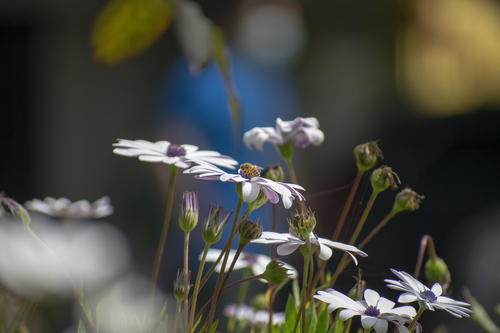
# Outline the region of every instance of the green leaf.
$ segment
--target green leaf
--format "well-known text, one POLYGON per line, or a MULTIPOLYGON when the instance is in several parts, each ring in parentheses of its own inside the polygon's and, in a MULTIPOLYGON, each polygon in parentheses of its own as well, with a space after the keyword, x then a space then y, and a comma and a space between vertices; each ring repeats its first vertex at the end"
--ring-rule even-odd
POLYGON ((160 37, 163 32, 169 27, 174 10, 174 5, 172 0, 110 0, 101 10, 97 16, 94 24, 91 38, 91 42, 93 49, 93 55, 96 61, 102 64, 108 65, 117 63, 144 50, 160 37))
POLYGON ((329 333, 342 333, 344 329, 344 322, 341 321, 337 312, 334 323, 330 328, 328 332, 329 333))
POLYGON ((96 311, 96 327, 98 333, 99 331, 100 325, 104 314, 103 312, 105 303, 105 299, 104 298, 97 304, 96 311))
POLYGON ((326 333, 329 325, 329 315, 327 306, 323 306, 323 309, 320 314, 318 318, 318 322, 316 328, 316 333, 326 333))
POLYGON ((297 317, 297 311, 293 297, 289 295, 286 306, 285 315, 285 319, 286 331, 291 333, 293 331, 297 317))
POLYGON ((314 304, 312 303, 311 302, 306 312, 306 332, 309 333, 315 333, 316 331, 317 322, 317 318, 314 304))
POLYGON ((84 325, 81 319, 80 318, 79 323, 77 333, 86 333, 86 330, 84 325))
POLYGON ((209 333, 214 333, 218 325, 219 320, 217 319, 213 324, 211 328, 209 333))
POLYGON ((194 332, 196 328, 199 324, 201 320, 202 316, 199 316, 198 320, 197 320, 195 324, 194 322, 193 328, 193 332, 194 332))
POLYGON ((85 297, 82 286, 80 286, 79 289, 79 301, 80 305, 84 311, 89 322, 92 324, 94 323, 93 320, 91 311, 88 303, 85 297))
POLYGON ((228 103, 233 122, 233 131, 236 137, 240 137, 241 127, 242 128, 240 103, 232 82, 231 73, 228 58, 225 51, 225 44, 223 32, 220 28, 213 26, 212 29, 212 55, 216 62, 223 76, 226 87, 228 98, 228 103))

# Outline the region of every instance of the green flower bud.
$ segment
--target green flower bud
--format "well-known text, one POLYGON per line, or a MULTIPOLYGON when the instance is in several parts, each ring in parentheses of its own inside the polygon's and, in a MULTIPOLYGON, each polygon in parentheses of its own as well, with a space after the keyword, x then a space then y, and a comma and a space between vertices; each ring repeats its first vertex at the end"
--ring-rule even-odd
MULTIPOLYGON (((174 286, 173 290, 174 292, 174 296, 178 302, 182 302, 184 299, 184 270, 182 270, 178 269, 177 277, 174 281, 174 286)), ((191 275, 191 271, 188 271, 188 293, 189 295, 189 290, 192 285, 190 284, 189 283, 191 275)))
POLYGON ((310 234, 315 227, 316 223, 315 217, 313 212, 309 208, 309 210, 300 214, 298 212, 292 213, 292 218, 287 220, 290 228, 303 238, 305 239, 309 239, 310 234))
POLYGON ((410 189, 411 188, 406 188, 397 194, 393 208, 393 212, 397 213, 404 210, 408 210, 413 211, 419 208, 420 203, 425 197, 418 194, 410 189))
POLYGON ((361 300, 363 300, 364 296, 364 291, 365 291, 367 287, 366 285, 366 281, 362 280, 361 275, 361 269, 359 269, 358 277, 354 277, 357 281, 353 288, 348 292, 348 296, 352 299, 356 301, 361 300))
POLYGON ((380 161, 384 159, 382 152, 378 146, 377 142, 373 141, 356 146, 354 152, 358 169, 363 172, 368 170, 372 168, 380 161))
POLYGON ((386 190, 390 186, 393 190, 398 188, 396 183, 396 179, 399 184, 401 184, 400 180, 396 173, 392 171, 390 167, 384 165, 377 169, 372 172, 371 179, 372 187, 375 192, 381 192, 386 190))
POLYGON ((262 177, 272 180, 276 182, 283 182, 285 175, 282 167, 278 164, 274 165, 272 165, 263 170, 261 174, 262 177))
POLYGON ((217 205, 210 205, 208 216, 204 223, 202 230, 202 236, 204 240, 207 244, 213 244, 219 241, 222 235, 223 231, 227 225, 230 218, 233 212, 232 211, 228 214, 226 209, 225 213, 223 206, 217 205))
POLYGON ((262 190, 260 190, 259 193, 258 197, 252 202, 250 203, 248 203, 248 211, 250 212, 262 206, 268 201, 268 197, 266 196, 262 190))
POLYGON ((239 247, 243 247, 250 243, 251 240, 258 238, 262 235, 262 226, 258 225, 258 218, 257 221, 253 222, 250 220, 242 220, 238 225, 238 233, 239 247))
POLYGON ((281 145, 277 145, 278 149, 279 149, 280 153, 286 161, 291 162, 292 158, 293 158, 294 152, 295 147, 294 147, 293 143, 286 143, 288 144, 281 145))
POLYGON ((196 226, 198 222, 198 202, 197 193, 193 192, 187 192, 187 191, 183 193, 183 198, 179 220, 179 225, 185 232, 189 232, 193 230, 196 226))
POLYGON ((425 265, 425 275, 429 286, 430 286, 437 282, 441 285, 443 289, 443 293, 445 293, 451 282, 451 276, 447 266, 443 259, 436 257, 437 258, 430 257, 425 265))
POLYGON ((14 217, 20 218, 24 226, 27 227, 30 225, 30 215, 23 206, 14 200, 10 198, 3 196, 3 193, 0 193, 0 216, 2 215, 2 211, 14 217))
POLYGON ((289 278, 290 274, 286 268, 284 267, 284 263, 278 260, 275 259, 268 263, 268 264, 264 273, 263 274, 263 279, 264 279, 273 284, 277 284, 277 285, 283 282, 289 278))
POLYGON ((256 310, 267 310, 269 305, 269 303, 266 297, 266 294, 262 293, 259 293, 253 297, 250 301, 250 305, 256 310))

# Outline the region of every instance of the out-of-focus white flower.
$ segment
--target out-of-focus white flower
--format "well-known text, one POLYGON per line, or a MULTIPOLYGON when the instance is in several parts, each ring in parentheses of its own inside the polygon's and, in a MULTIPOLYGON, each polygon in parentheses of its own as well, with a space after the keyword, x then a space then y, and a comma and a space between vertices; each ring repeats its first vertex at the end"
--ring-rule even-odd
POLYGON ((243 200, 248 203, 250 203, 256 200, 261 190, 274 205, 279 201, 279 196, 281 196, 285 208, 290 208, 295 196, 301 200, 305 200, 304 196, 296 190, 305 190, 300 185, 278 182, 251 174, 241 169, 238 170, 238 174, 230 174, 210 164, 204 163, 199 163, 199 165, 194 166, 184 171, 184 173, 195 173, 200 174, 195 176, 196 179, 209 180, 219 180, 223 182, 229 181, 237 183, 242 183, 242 190, 243 200))
MULTIPOLYGON (((300 246, 306 244, 305 240, 291 229, 289 229, 289 233, 263 232, 260 238, 254 239, 250 243, 267 244, 282 244, 277 247, 277 253, 282 256, 285 256, 295 251, 300 246)), ((335 242, 324 238, 320 238, 311 231, 310 238, 311 245, 317 245, 319 248, 319 257, 323 260, 328 260, 332 254, 332 249, 337 249, 347 252, 352 258, 356 265, 358 263, 352 252, 366 258, 367 254, 354 246, 338 242, 335 242)))
POLYGON ((74 219, 95 219, 111 215, 114 210, 112 205, 110 205, 110 197, 104 196, 91 204, 86 200, 77 201, 73 203, 68 199, 63 197, 63 198, 56 199, 52 197, 46 197, 43 201, 38 199, 34 199, 25 203, 25 207, 30 210, 39 212, 56 218, 73 220, 74 219))
POLYGON ((317 119, 313 117, 307 118, 296 117, 293 121, 283 121, 279 118, 276 119, 276 128, 268 127, 256 127, 245 133, 243 137, 243 140, 246 146, 250 149, 254 146, 259 150, 263 151, 263 145, 265 142, 269 142, 277 146, 282 146, 291 143, 297 147, 304 148, 310 145, 319 146, 324 140, 324 134, 319 128, 319 123, 317 119))
POLYGON ((340 320, 345 321, 354 316, 361 315, 361 322, 364 329, 372 328, 378 333, 386 333, 388 328, 389 321, 395 324, 400 333, 409 333, 409 330, 404 325, 406 321, 411 321, 416 314, 415 309, 410 306, 394 307, 395 303, 379 295, 376 291, 369 289, 364 290, 364 300, 360 301, 355 301, 349 297, 333 289, 328 289, 325 291, 320 291, 313 297, 329 304, 328 311, 332 312, 341 307, 342 309, 339 314, 340 320))
POLYGON ((119 147, 113 150, 114 153, 120 155, 134 157, 138 156, 140 161, 153 162, 161 162, 184 169, 189 167, 194 163, 205 163, 222 166, 227 168, 234 169, 238 162, 228 156, 222 155, 215 151, 200 151, 197 146, 186 144, 181 145, 173 144, 167 141, 150 142, 143 140, 130 140, 118 139, 118 143, 113 144, 114 147, 119 147))
MULTIPOLYGON (((122 276, 109 285, 90 296, 89 301, 90 304, 97 304, 102 300, 102 320, 99 331, 101 333, 128 333, 147 332, 151 329, 150 325, 154 321, 146 320, 142 320, 147 313, 153 317, 159 315, 165 302, 169 304, 175 304, 175 298, 171 295, 166 295, 156 291, 151 309, 150 306, 151 278, 133 273, 129 273, 122 276)), ((80 306, 74 306, 78 313, 74 314, 76 318, 86 317, 80 306)))
POLYGON ((408 303, 416 301, 423 302, 426 308, 432 311, 436 309, 444 310, 456 317, 470 317, 471 310, 463 306, 470 306, 469 303, 458 301, 445 296, 441 296, 442 292, 442 288, 439 283, 435 283, 430 289, 409 274, 403 271, 391 270, 400 279, 399 281, 388 279, 384 280, 389 288, 402 291, 405 292, 398 297, 398 302, 403 303, 408 303))
POLYGON ((86 291, 96 289, 127 269, 131 261, 131 256, 128 242, 122 233, 114 226, 104 223, 82 223, 63 226, 50 220, 34 219, 30 226, 50 251, 46 248, 27 230, 21 226, 0 221, 0 281, 9 288, 27 297, 35 296, 42 292, 74 296, 74 291, 64 270, 71 276, 76 285, 83 283, 86 291))
MULTIPOLYGON (((254 275, 259 275, 265 272, 267 266, 272 259, 266 255, 260 254, 254 254, 246 252, 242 252, 238 258, 233 269, 234 270, 246 268, 250 268, 254 275)), ((207 252, 206 261, 209 262, 215 262, 218 258, 220 256, 221 250, 215 249, 211 249, 207 252)), ((298 277, 298 273, 296 269, 292 266, 286 263, 282 266, 285 267, 290 275, 290 278, 294 279, 298 277)), ((232 262, 236 253, 236 250, 230 250, 228 262, 232 262)), ((216 272, 220 272, 222 264, 219 262, 215 269, 216 272)), ((198 257, 201 261, 203 253, 198 257)), ((263 282, 267 282, 265 279, 259 279, 263 282)))
MULTIPOLYGON (((248 322, 250 326, 255 327, 263 327, 268 325, 269 321, 269 311, 263 310, 255 311, 254 307, 244 304, 229 304, 224 307, 224 315, 229 318, 233 318, 239 321, 244 321, 248 322)), ((278 313, 273 313, 273 325, 281 324, 285 322, 285 312, 280 312, 278 313)))

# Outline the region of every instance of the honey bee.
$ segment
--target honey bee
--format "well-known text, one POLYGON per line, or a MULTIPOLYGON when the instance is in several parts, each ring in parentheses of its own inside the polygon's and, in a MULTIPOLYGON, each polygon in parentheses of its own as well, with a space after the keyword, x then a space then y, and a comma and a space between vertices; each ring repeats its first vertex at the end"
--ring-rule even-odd
POLYGON ((254 177, 258 177, 260 176, 260 172, 263 168, 259 166, 253 165, 249 163, 245 163, 240 165, 241 175, 246 178, 251 179, 254 177))

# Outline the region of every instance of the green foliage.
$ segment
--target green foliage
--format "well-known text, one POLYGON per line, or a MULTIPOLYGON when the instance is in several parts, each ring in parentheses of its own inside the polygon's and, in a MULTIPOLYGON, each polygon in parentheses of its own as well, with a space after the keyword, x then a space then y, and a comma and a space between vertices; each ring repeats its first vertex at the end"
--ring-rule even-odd
POLYGON ((99 332, 100 324, 101 324, 104 313, 103 312, 105 303, 105 299, 103 299, 97 304, 96 311, 96 326, 97 332, 99 332))
POLYGON ((86 333, 86 330, 84 325, 81 319, 80 318, 79 323, 77 333, 86 333))
POLYGON ((315 307, 313 303, 311 303, 306 311, 306 332, 309 333, 316 333, 316 329, 318 320, 317 317, 315 307))
POLYGON ((213 333, 215 332, 218 325, 219 320, 217 319, 212 325, 212 326, 209 333, 213 333))
POLYGON ((318 315, 318 320, 316 328, 316 333, 326 333, 328 329, 329 323, 329 316, 328 309, 325 302, 324 304, 321 304, 320 308, 324 308, 320 311, 319 317, 318 315))
POLYGON ((297 318, 297 310, 294 299, 291 295, 289 295, 286 306, 285 315, 285 322, 286 332, 288 332, 292 333, 294 328, 295 322, 297 318))

